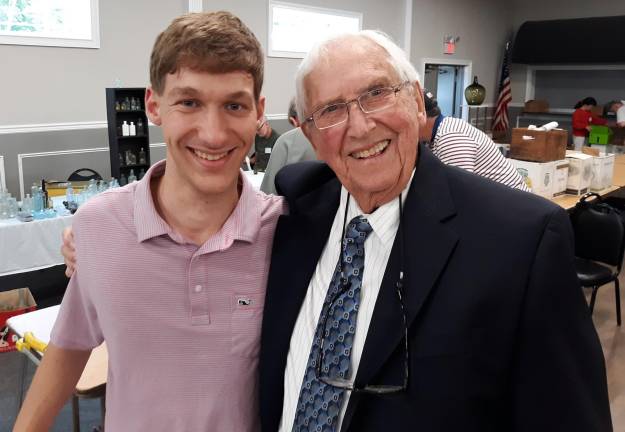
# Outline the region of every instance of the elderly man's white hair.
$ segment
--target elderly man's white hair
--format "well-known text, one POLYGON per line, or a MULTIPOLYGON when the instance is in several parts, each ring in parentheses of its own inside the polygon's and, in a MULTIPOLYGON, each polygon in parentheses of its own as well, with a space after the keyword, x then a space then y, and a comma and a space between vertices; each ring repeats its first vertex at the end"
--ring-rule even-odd
POLYGON ((306 96, 304 86, 304 80, 312 71, 317 64, 328 52, 328 46, 340 41, 355 37, 359 37, 367 39, 384 49, 388 54, 388 62, 398 74, 402 81, 419 82, 419 74, 411 63, 406 55, 405 51, 395 44, 389 36, 383 32, 378 30, 364 30, 353 33, 345 33, 333 36, 317 43, 313 46, 301 63, 296 73, 295 81, 296 83, 296 101, 298 116, 302 122, 305 118, 306 96))

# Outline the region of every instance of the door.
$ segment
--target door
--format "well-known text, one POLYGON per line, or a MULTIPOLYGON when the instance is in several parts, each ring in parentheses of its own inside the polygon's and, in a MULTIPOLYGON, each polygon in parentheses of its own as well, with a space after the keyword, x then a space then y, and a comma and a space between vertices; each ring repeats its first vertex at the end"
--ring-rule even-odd
POLYGON ((463 99, 463 83, 466 66, 460 65, 430 64, 425 65, 424 87, 436 97, 440 109, 443 115, 448 116, 457 117, 461 116, 461 106, 463 99))

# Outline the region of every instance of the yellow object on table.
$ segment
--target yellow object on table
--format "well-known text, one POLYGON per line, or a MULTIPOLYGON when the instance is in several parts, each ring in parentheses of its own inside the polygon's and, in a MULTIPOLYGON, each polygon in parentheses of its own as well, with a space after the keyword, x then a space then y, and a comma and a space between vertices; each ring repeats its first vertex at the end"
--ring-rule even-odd
POLYGON ((73 182, 65 181, 46 181, 45 183, 47 192, 49 197, 63 196, 66 195, 67 186, 68 188, 71 185, 75 193, 80 192, 89 185, 89 181, 71 181, 73 182))

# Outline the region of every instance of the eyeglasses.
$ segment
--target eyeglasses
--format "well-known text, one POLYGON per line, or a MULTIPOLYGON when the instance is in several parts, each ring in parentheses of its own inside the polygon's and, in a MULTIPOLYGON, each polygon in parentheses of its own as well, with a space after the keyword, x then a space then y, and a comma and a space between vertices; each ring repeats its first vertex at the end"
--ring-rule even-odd
MULTIPOLYGON (((404 331, 404 346, 405 350, 404 365, 404 379, 402 385, 375 385, 375 384, 360 386, 356 386, 355 382, 339 378, 334 378, 322 375, 322 372, 328 372, 327 368, 322 371, 324 344, 327 333, 326 328, 328 318, 332 309, 332 306, 336 301, 349 287, 342 271, 342 258, 339 262, 339 271, 341 275, 341 287, 330 300, 324 304, 324 312, 321 318, 322 322, 320 347, 317 353, 315 368, 316 378, 320 381, 333 387, 351 391, 357 393, 364 393, 381 395, 397 393, 406 391, 409 379, 409 359, 408 330, 405 306, 403 300, 403 279, 404 245, 403 236, 401 231, 402 225, 401 221, 403 213, 402 210, 401 193, 399 199, 400 219, 398 229, 398 233, 400 240, 400 267, 399 278, 396 284, 396 291, 401 309, 404 331)), ((347 216, 347 209, 350 197, 348 193, 343 226, 343 239, 345 235, 345 228, 347 216)))
POLYGON ((396 94, 409 82, 405 81, 395 86, 376 88, 368 91, 349 101, 330 104, 319 109, 313 112, 311 116, 305 119, 305 123, 312 121, 318 130, 327 129, 341 124, 347 121, 349 114, 348 106, 354 102, 357 102, 360 109, 366 114, 377 112, 392 107, 396 102, 396 94))

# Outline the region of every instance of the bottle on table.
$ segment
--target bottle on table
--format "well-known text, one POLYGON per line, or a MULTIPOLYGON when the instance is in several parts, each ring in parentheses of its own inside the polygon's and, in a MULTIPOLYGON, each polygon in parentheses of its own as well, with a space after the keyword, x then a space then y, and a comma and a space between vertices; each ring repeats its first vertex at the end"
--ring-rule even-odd
POLYGON ((74 194, 73 189, 71 183, 68 183, 68 185, 66 189, 66 200, 68 203, 74 201, 74 194))

